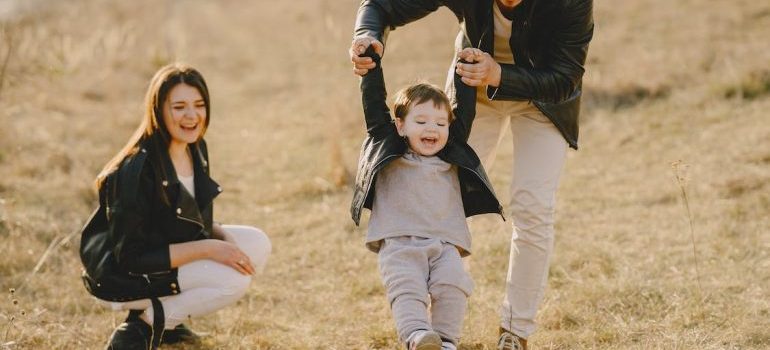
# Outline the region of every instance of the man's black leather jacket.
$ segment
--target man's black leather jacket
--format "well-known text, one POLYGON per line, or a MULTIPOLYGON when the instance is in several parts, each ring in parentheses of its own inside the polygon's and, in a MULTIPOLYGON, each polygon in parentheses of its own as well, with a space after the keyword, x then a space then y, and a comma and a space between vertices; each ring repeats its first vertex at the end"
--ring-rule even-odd
MULTIPOLYGON (((377 62, 377 67, 370 70, 361 80, 362 99, 367 129, 367 136, 362 146, 359 160, 351 211, 352 218, 358 226, 363 207, 371 210, 375 191, 376 174, 391 161, 404 154, 408 146, 406 140, 399 135, 386 102, 386 91, 379 57, 370 50, 366 54, 377 62)), ((497 213, 502 216, 502 209, 478 157, 467 143, 471 125, 475 116, 475 90, 461 82, 459 75, 455 74, 457 93, 453 93, 451 101, 455 118, 450 125, 449 136, 446 146, 436 155, 443 160, 457 166, 461 195, 466 216, 488 213, 497 213)))
MULTIPOLYGON (((514 11, 510 45, 516 64, 502 64, 501 82, 498 88, 488 87, 487 96, 493 100, 529 100, 552 121, 572 148, 577 149, 579 115, 582 79, 588 46, 593 35, 592 0, 524 0, 514 11)), ((458 52, 461 48, 474 47, 494 55, 494 29, 492 6, 495 0, 363 0, 359 8, 354 35, 374 37, 384 43, 389 30, 422 18, 442 6, 449 8, 462 24, 455 45, 458 52)))

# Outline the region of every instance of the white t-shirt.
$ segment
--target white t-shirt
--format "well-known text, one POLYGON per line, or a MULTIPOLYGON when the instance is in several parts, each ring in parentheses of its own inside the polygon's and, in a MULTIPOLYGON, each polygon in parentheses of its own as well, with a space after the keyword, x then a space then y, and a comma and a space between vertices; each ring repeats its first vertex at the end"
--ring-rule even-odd
POLYGON ((183 176, 179 175, 178 178, 180 182, 190 195, 194 198, 195 196, 194 175, 187 176, 183 176))
MULTIPOLYGON (((493 58, 499 63, 506 64, 515 64, 515 59, 510 44, 510 40, 512 28, 512 21, 506 18, 502 13, 496 1, 493 5, 494 31, 494 54, 493 58)), ((492 104, 494 108, 505 110, 508 115, 520 115, 537 113, 541 113, 539 109, 529 101, 525 100, 517 101, 502 101, 498 100, 490 101, 487 92, 487 86, 481 86, 477 88, 477 101, 488 104, 492 104)), ((490 87, 490 89, 495 89, 496 88, 490 87)))

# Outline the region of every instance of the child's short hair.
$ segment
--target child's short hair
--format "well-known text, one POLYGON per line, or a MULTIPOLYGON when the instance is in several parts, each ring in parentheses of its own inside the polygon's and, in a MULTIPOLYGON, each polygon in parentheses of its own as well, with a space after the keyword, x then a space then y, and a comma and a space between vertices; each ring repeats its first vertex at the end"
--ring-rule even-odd
POLYGON ((397 92, 395 98, 394 107, 395 117, 399 119, 403 120, 409 112, 411 107, 415 105, 424 103, 431 100, 436 108, 442 108, 448 112, 448 118, 450 123, 454 121, 454 117, 449 99, 443 91, 434 85, 427 83, 417 83, 406 87, 397 92))

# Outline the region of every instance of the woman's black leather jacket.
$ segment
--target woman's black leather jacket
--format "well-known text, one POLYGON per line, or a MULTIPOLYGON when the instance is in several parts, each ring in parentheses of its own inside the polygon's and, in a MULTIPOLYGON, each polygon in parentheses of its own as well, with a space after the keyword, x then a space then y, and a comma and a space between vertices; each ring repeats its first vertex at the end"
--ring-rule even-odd
MULTIPOLYGON (((149 138, 140 143, 135 152, 124 160, 116 171, 109 176, 111 181, 116 181, 115 186, 103 185, 99 192, 100 206, 84 230, 107 231, 106 241, 81 248, 81 254, 106 254, 101 251, 112 249, 102 260, 91 263, 107 265, 90 267, 90 271, 107 271, 111 274, 132 276, 128 278, 142 277, 147 283, 124 283, 124 288, 137 287, 136 291, 109 289, 122 284, 118 283, 105 287, 96 276, 84 275, 87 287, 92 290, 92 294, 113 300, 132 300, 139 296, 162 296, 180 293, 176 268, 171 267, 168 245, 202 239, 211 238, 213 213, 213 199, 223 190, 209 176, 208 152, 204 140, 188 145, 193 161, 195 196, 191 196, 179 181, 166 149, 158 149, 158 143, 149 138), (106 210, 106 219, 99 219, 99 210, 106 210)), ((120 276, 111 276, 103 281, 119 281, 120 276)))

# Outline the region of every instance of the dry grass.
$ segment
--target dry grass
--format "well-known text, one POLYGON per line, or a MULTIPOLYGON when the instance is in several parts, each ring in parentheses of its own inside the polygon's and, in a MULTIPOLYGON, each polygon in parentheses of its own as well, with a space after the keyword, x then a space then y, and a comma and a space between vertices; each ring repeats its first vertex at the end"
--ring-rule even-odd
MULTIPOLYGON (((218 200, 217 215, 220 221, 256 225, 272 235, 275 250, 268 269, 238 305, 190 323, 209 334, 200 348, 245 349, 396 349, 395 331, 376 270, 376 258, 362 246, 362 232, 348 217, 351 186, 342 184, 354 168, 363 131, 357 85, 345 57, 357 1, 266 2, 228 1, 4 1, 0 1, 0 65, 11 51, 0 90, 0 288, 16 292, 0 297, 0 349, 98 349, 124 315, 107 311, 90 299, 78 280, 77 232, 96 202, 90 183, 100 167, 121 145, 138 122, 144 88, 157 67, 176 58, 192 63, 206 75, 212 91, 213 119, 209 136, 214 176, 227 190, 218 200), (23 6, 6 12, 12 2, 23 6)), ((559 194, 556 249, 546 298, 538 318, 541 330, 529 340, 535 349, 767 349, 770 345, 770 146, 768 66, 770 59, 770 4, 748 1, 655 1, 596 2, 596 35, 590 51, 580 151, 570 153, 559 194), (683 160, 701 284, 697 282, 688 218, 671 163, 683 160)), ((477 284, 464 330, 463 349, 492 349, 497 327, 497 307, 503 292, 510 228, 493 217, 474 220, 475 248, 470 268, 477 284)), ((452 53, 451 43, 458 25, 444 9, 428 19, 392 33, 385 62, 392 90, 419 77, 441 84, 452 53)), ((506 201, 511 151, 504 146, 491 178, 506 201)))

